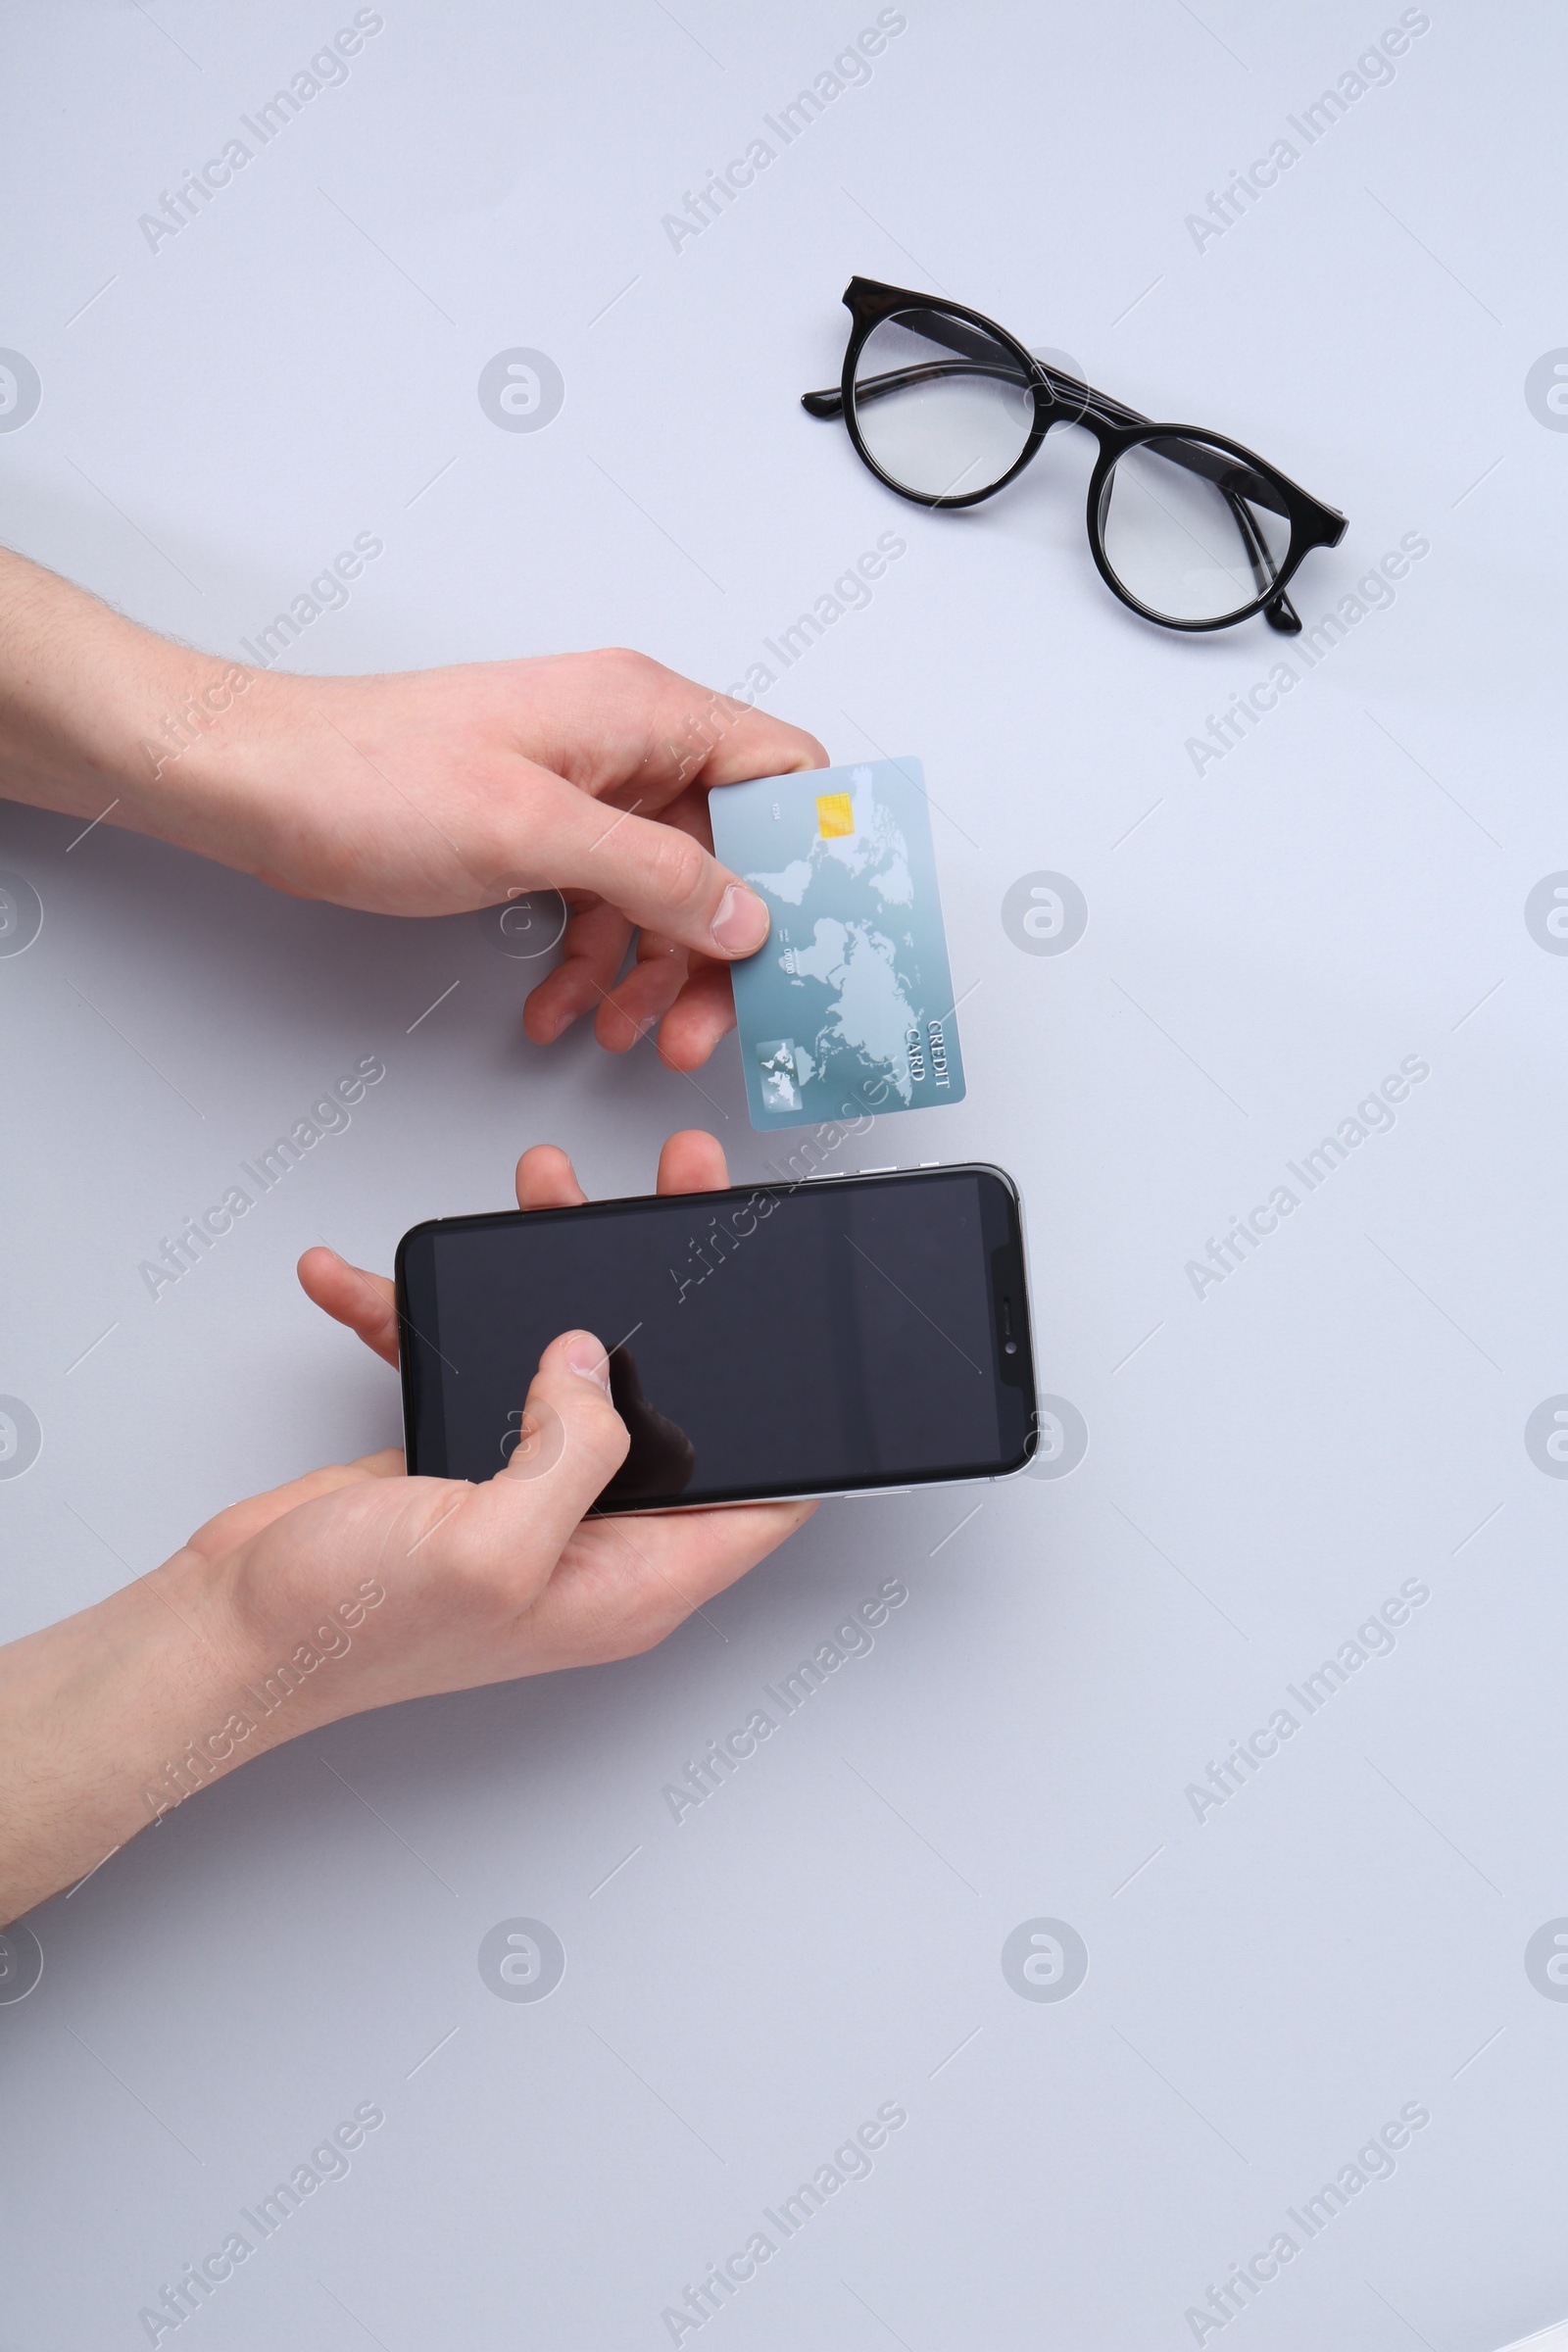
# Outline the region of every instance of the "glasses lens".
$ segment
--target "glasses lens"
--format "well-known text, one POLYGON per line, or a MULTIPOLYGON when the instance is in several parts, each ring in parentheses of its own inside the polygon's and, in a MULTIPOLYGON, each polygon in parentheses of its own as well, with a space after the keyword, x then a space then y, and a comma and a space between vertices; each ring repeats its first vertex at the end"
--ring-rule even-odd
POLYGON ((895 484, 928 499, 968 499, 998 483, 1023 453, 1035 421, 1035 404, 1023 364, 986 331, 936 310, 902 312, 875 326, 858 355, 854 381, 854 411, 861 441, 876 466, 895 484))
POLYGON ((1287 559, 1292 527, 1280 489, 1233 454, 1200 439, 1172 437, 1136 445, 1118 460, 1101 497, 1099 517, 1102 546, 1108 565, 1129 596, 1161 618, 1192 622, 1220 621, 1255 606, 1267 593, 1287 559))

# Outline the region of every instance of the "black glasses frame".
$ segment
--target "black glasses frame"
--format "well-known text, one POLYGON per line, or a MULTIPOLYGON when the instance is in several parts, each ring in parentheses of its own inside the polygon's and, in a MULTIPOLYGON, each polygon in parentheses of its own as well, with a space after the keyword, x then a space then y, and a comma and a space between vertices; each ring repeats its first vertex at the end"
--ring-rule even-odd
POLYGON ((985 315, 947 300, 856 275, 842 298, 854 320, 839 389, 806 392, 801 403, 815 417, 843 416, 855 449, 870 472, 901 497, 932 509, 971 507, 998 493, 1031 463, 1054 425, 1083 424, 1097 436, 1100 453, 1088 487, 1087 525, 1092 555, 1104 583, 1127 607, 1158 626, 1185 632, 1207 632, 1235 625, 1261 612, 1273 629, 1294 636, 1303 624, 1284 590, 1311 549, 1338 546, 1348 525, 1346 516, 1311 496, 1246 446, 1205 428, 1152 420, 1037 358, 985 315), (1230 506, 1259 592, 1250 603, 1215 619, 1175 619, 1143 604, 1118 579, 1104 552, 1102 529, 1114 466, 1128 451, 1141 446, 1214 482, 1230 506), (857 405, 943 374, 990 374, 1032 391, 1035 416, 1020 454, 1004 474, 977 492, 933 494, 915 491, 889 475, 870 453, 859 429, 857 405), (872 330, 895 315, 915 313, 918 332, 956 353, 956 359, 899 368, 856 386, 856 365, 872 330), (1283 562, 1275 568, 1247 501, 1285 515, 1292 531, 1283 562), (997 364, 996 346, 1009 354, 1011 368, 997 364))

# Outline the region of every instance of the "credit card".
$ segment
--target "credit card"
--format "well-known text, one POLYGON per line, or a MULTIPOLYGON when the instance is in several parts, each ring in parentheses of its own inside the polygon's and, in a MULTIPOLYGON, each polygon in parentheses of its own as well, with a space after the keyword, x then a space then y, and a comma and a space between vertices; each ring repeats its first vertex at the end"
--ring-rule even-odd
POLYGON ((927 802, 917 760, 887 760, 760 779, 714 789, 709 801, 716 856, 764 899, 773 922, 759 954, 730 967, 752 1124, 760 1131, 935 1106, 963 1100, 964 1082, 927 802))

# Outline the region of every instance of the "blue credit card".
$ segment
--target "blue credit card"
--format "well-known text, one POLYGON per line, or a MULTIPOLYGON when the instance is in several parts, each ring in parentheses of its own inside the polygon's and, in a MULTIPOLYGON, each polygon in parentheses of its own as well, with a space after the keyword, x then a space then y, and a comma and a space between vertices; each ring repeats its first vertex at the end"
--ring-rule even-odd
POLYGON ((760 1131, 954 1103, 963 1099, 964 1082, 927 802, 917 760, 885 760, 743 782, 713 790, 709 803, 716 855, 765 900, 773 924, 762 950, 730 968, 752 1124, 760 1131))

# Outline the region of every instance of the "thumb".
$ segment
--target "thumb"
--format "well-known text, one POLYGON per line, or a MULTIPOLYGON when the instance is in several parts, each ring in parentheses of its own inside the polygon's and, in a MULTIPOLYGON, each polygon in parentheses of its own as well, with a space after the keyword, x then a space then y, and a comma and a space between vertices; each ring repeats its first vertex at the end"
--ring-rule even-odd
POLYGON ((477 1490, 451 1521, 450 1544, 441 1547, 460 1568, 466 1554, 474 1571, 494 1570, 502 1558, 517 1558, 547 1576, 564 1544, 625 1457, 630 1443, 626 1429, 611 1399, 607 1351, 593 1334, 579 1331, 563 1335, 546 1348, 520 1415, 520 1429, 505 1468, 477 1490))
POLYGON ((703 955, 730 961, 756 953, 767 938, 770 918, 761 899, 684 831, 663 822, 613 811, 563 783, 549 825, 550 874, 560 888, 589 891, 612 904, 633 922, 703 955))

